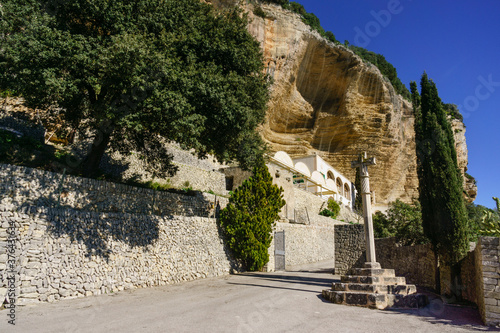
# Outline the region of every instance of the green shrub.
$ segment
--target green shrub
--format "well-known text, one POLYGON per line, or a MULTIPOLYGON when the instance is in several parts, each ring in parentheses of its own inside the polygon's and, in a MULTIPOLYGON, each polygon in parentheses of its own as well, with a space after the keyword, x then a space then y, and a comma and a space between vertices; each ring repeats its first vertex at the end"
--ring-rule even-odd
POLYGON ((262 18, 266 18, 266 14, 263 10, 262 7, 257 5, 257 6, 254 7, 253 13, 257 16, 262 18))
POLYGON ((327 206, 329 210, 333 212, 334 216, 334 218, 337 217, 340 212, 340 207, 339 203, 337 203, 334 199, 330 198, 328 200, 327 206))
POLYGON ((496 206, 498 207, 494 210, 481 206, 481 211, 482 211, 479 223, 479 234, 485 236, 500 237, 500 213, 499 215, 500 207, 500 199, 493 197, 496 202, 496 206))
POLYGON ((226 237, 227 244, 237 259, 239 259, 248 270, 253 271, 260 270, 269 260, 268 249, 272 240, 272 228, 275 221, 279 218, 278 214, 280 210, 285 204, 282 194, 284 189, 272 184, 272 178, 262 158, 256 165, 253 170, 253 175, 234 191, 229 200, 229 204, 221 211, 220 220, 221 226, 226 237))
POLYGON ((335 213, 328 209, 322 209, 324 210, 320 211, 320 213, 318 214, 323 216, 335 218, 336 217, 335 213))
POLYGON ((340 211, 340 206, 336 201, 331 198, 329 198, 327 204, 327 208, 324 209, 320 211, 319 215, 330 217, 334 219, 337 217, 340 211))
POLYGON ((379 212, 373 215, 373 219, 374 233, 376 238, 395 237, 399 244, 407 246, 409 245, 424 244, 428 242, 428 240, 425 236, 423 231, 421 210, 419 202, 415 201, 412 205, 406 204, 398 199, 394 202, 390 203, 386 214, 379 212))
POLYGON ((149 181, 145 183, 145 187, 155 190, 161 191, 165 191, 171 188, 172 186, 170 183, 170 179, 166 179, 168 180, 164 183, 161 183, 157 182, 149 181))

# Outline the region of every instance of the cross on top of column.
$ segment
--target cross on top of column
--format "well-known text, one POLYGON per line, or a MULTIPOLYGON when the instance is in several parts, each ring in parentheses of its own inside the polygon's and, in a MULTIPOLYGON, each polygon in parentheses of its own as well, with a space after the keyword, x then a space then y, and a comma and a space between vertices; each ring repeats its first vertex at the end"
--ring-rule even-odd
POLYGON ((351 168, 356 168, 364 166, 375 165, 376 165, 376 161, 375 157, 367 158, 367 154, 368 153, 364 152, 360 154, 357 160, 351 161, 351 168))
POLYGON ((368 165, 376 165, 375 157, 367 158, 366 151, 365 153, 360 154, 358 159, 351 162, 351 168, 360 168, 361 184, 361 192, 363 204, 363 211, 365 226, 366 254, 367 263, 365 263, 365 267, 372 268, 380 268, 380 264, 376 262, 374 238, 371 205, 370 188, 369 184, 368 165))

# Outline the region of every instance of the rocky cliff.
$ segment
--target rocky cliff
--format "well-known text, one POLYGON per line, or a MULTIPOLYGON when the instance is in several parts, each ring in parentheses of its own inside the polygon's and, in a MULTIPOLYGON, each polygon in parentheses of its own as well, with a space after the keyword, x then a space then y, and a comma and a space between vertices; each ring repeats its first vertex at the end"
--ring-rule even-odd
MULTIPOLYGON (((414 121, 411 104, 396 93, 390 83, 375 66, 364 62, 346 47, 328 42, 302 22, 299 16, 278 6, 261 4, 267 18, 256 17, 252 12, 252 5, 245 5, 251 20, 249 30, 261 44, 268 73, 273 77, 274 81, 266 122, 261 130, 262 135, 273 151, 283 150, 293 156, 317 153, 349 178, 354 179, 355 171, 350 168, 350 161, 363 151, 377 158, 377 165, 370 168, 371 184, 377 207, 382 208, 398 198, 408 202, 418 197, 416 167, 414 121)), ((467 153, 463 123, 459 122, 463 129, 455 131, 460 168, 465 171, 467 164, 467 153)), ((475 196, 473 189, 468 189, 469 195, 475 196)))

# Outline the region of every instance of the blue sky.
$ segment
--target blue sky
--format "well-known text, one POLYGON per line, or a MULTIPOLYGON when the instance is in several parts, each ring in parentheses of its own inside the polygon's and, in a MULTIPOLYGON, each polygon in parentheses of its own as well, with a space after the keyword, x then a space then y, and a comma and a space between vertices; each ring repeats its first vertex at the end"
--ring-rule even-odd
POLYGON ((478 186, 478 195, 475 203, 494 208, 493 196, 500 196, 500 0, 483 0, 479 1, 465 0, 351 0, 347 1, 335 0, 299 0, 306 10, 318 16, 324 29, 332 31, 340 42, 347 40, 351 43, 381 54, 396 67, 400 79, 408 88, 410 80, 418 82, 424 70, 436 84, 441 98, 446 103, 458 104, 464 118, 469 156, 468 173, 476 178, 478 186))

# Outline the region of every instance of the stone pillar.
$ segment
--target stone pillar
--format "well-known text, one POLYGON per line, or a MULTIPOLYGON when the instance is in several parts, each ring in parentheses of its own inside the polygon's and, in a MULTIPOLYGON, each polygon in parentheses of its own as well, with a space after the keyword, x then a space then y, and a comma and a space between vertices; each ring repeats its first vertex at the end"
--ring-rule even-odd
POLYGON ((365 268, 381 268, 380 264, 376 262, 375 246, 372 216, 371 202, 371 198, 369 182, 368 166, 377 164, 374 157, 369 159, 366 157, 366 153, 362 153, 357 161, 351 161, 351 168, 360 168, 361 184, 361 191, 363 206, 364 223, 365 229, 366 251, 366 257, 367 261, 365 264, 365 268))

